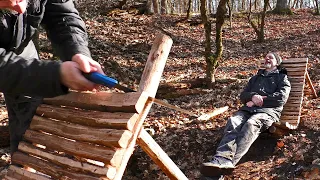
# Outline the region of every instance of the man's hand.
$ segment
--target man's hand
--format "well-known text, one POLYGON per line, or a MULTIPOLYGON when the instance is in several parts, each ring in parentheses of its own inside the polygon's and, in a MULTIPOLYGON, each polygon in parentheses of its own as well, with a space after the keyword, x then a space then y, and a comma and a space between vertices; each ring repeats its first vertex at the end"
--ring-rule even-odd
POLYGON ((263 105, 263 99, 267 98, 267 96, 255 95, 252 97, 252 102, 257 106, 262 107, 263 105))
POLYGON ((96 72, 96 71, 102 74, 104 74, 103 70, 102 69, 100 64, 89 57, 86 56, 81 54, 77 54, 73 56, 71 60, 74 62, 78 63, 79 65, 80 70, 85 73, 96 72))
POLYGON ((78 54, 77 54, 72 57, 72 61, 67 61, 62 63, 61 68, 60 66, 61 81, 64 85, 74 90, 86 91, 87 90, 93 90, 95 89, 97 85, 86 79, 82 74, 82 72, 87 73, 94 72, 98 72, 102 74, 104 74, 99 63, 84 55, 78 54))
POLYGON ((246 103, 246 106, 249 107, 253 107, 255 104, 254 105, 253 101, 250 101, 246 103))

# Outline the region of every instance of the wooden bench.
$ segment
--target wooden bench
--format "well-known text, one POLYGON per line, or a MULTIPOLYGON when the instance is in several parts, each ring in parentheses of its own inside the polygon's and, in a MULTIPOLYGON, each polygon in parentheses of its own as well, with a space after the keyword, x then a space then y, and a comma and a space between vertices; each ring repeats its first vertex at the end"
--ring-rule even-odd
POLYGON ((287 102, 285 105, 283 110, 281 114, 280 122, 274 123, 272 127, 269 128, 269 132, 278 134, 280 135, 286 133, 286 130, 293 130, 298 128, 300 121, 302 105, 303 98, 304 94, 305 84, 307 83, 312 92, 313 95, 316 99, 317 94, 310 79, 307 69, 308 62, 308 58, 292 58, 290 59, 283 60, 282 64, 286 69, 288 71, 287 75, 289 80, 291 84, 291 89, 289 97, 287 102))
POLYGON ((140 145, 142 148, 168 176, 171 179, 188 179, 153 139, 143 128, 143 122, 152 106, 152 102, 149 97, 155 97, 162 73, 173 41, 168 36, 162 35, 158 35, 155 40, 150 53, 140 82, 138 91, 129 93, 89 92, 71 92, 66 95, 44 100, 43 104, 39 106, 29 128, 24 135, 24 140, 19 144, 18 151, 12 155, 12 164, 9 168, 5 179, 21 179, 26 180, 33 179, 37 180, 52 179, 113 179, 117 180, 121 179, 125 170, 128 161, 134 150, 136 144, 140 145))

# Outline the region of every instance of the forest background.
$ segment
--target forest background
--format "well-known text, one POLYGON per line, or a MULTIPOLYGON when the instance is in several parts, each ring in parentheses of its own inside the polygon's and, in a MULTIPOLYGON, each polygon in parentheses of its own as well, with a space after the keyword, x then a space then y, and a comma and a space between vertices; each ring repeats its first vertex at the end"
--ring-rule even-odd
MULTIPOLYGON (((145 1, 77 0, 76 4, 82 17, 86 23, 93 58, 102 64, 107 75, 113 77, 132 88, 136 89, 156 33, 163 33, 169 35, 174 41, 166 65, 158 92, 157 97, 194 113, 200 114, 209 113, 220 107, 229 106, 227 111, 206 121, 196 121, 189 116, 154 104, 144 124, 146 129, 189 179, 198 179, 200 175, 199 168, 202 163, 210 160, 222 136, 224 127, 229 116, 240 107, 239 95, 250 77, 256 73, 259 66, 259 62, 269 51, 278 52, 284 59, 291 58, 309 58, 308 70, 315 89, 319 91, 320 43, 320 21, 318 0, 279 0, 275 1, 263 0, 243 0, 239 1, 229 0, 151 0, 145 1)), ((320 165, 320 101, 310 96, 311 90, 306 88, 300 125, 298 129, 281 136, 277 136, 266 133, 259 137, 252 147, 231 175, 227 175, 225 179, 320 179, 319 169, 320 165)), ((169 179, 138 146, 129 162, 123 178, 128 180, 143 179, 169 179)), ((44 59, 56 59, 44 32, 41 28, 39 32, 38 42, 40 55, 44 59)), ((0 118, 3 125, 7 125, 7 114, 3 98, 1 98, 1 109, 0 118)), ((5 162, 8 158, 7 148, 1 148, 1 153, 3 161, 2 173, 5 173, 5 162)))

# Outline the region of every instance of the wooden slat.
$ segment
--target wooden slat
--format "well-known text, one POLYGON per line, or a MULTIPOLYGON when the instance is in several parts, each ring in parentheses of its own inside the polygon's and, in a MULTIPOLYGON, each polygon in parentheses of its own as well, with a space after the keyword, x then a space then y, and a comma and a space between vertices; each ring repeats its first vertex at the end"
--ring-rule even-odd
MULTIPOLYGON (((296 120, 285 120, 281 122, 283 123, 287 123, 293 126, 296 126, 299 122, 296 120)), ((300 119, 299 120, 300 122, 300 119)))
POLYGON ((299 116, 298 116, 285 115, 281 116, 281 121, 295 120, 295 121, 299 120, 299 116))
POLYGON ((288 111, 300 111, 301 107, 300 109, 300 106, 290 107, 285 105, 283 109, 283 112, 288 111))
POLYGON ((305 67, 306 67, 306 63, 286 63, 288 64, 283 64, 283 67, 287 68, 286 69, 290 68, 305 67))
POLYGON ((138 118, 138 114, 134 113, 130 113, 116 112, 112 113, 106 112, 100 112, 90 111, 79 109, 69 108, 65 108, 53 106, 42 104, 37 109, 36 114, 40 116, 61 120, 69 122, 83 125, 87 126, 107 128, 120 129, 129 129, 131 132, 135 123, 138 118))
POLYGON ((287 101, 288 104, 299 104, 300 105, 301 104, 301 100, 291 100, 293 99, 287 101))
POLYGON ((145 92, 116 93, 112 93, 100 91, 95 93, 91 92, 70 92, 69 94, 60 96, 54 98, 50 98, 44 99, 44 103, 47 104, 60 105, 67 106, 76 107, 89 110, 94 110, 110 112, 127 112, 140 113, 144 106, 148 98, 145 92))
POLYGON ((30 172, 26 170, 13 165, 10 165, 7 172, 6 177, 7 179, 11 179, 28 180, 50 180, 50 177, 48 177, 38 174, 30 172))
POLYGON ((300 97, 294 96, 289 96, 288 100, 298 100, 299 101, 303 99, 303 97, 301 95, 300 97))
POLYGON ((292 72, 288 71, 287 75, 290 76, 304 76, 305 74, 306 73, 302 71, 298 72, 292 72))
POLYGON ((65 152, 69 154, 78 156, 94 160, 103 162, 103 163, 112 165, 113 166, 118 166, 121 161, 123 154, 123 150, 121 149, 113 149, 101 146, 95 146, 85 143, 73 141, 53 135, 45 134, 30 130, 27 130, 24 135, 24 137, 26 140, 34 143, 43 145, 50 149, 65 152))
POLYGON ((303 87, 293 87, 293 89, 292 87, 290 92, 301 92, 301 95, 303 91, 303 87))
POLYGON ((292 64, 301 63, 307 63, 308 61, 308 59, 306 58, 289 58, 291 59, 286 59, 281 62, 284 64, 289 64, 292 63, 290 64, 294 63, 292 64))
POLYGON ((38 116, 34 116, 29 129, 47 132, 56 135, 79 141, 83 141, 96 144, 108 146, 113 146, 123 148, 127 147, 129 141, 132 136, 131 132, 127 130, 121 130, 109 129, 95 128, 71 123, 67 123, 63 121, 55 121, 45 118, 38 116))
POLYGON ((301 107, 301 104, 288 104, 288 102, 285 106, 285 107, 290 108, 301 107))
POLYGON ((285 69, 289 72, 305 72, 306 68, 305 66, 301 67, 289 67, 285 69))
POLYGON ((299 76, 301 77, 288 77, 289 81, 292 82, 300 82, 304 83, 304 78, 305 80, 304 76, 299 76))
POLYGON ((287 115, 298 115, 296 116, 300 115, 300 112, 298 111, 284 111, 280 114, 282 114, 282 116, 287 115))
POLYGON ((29 155, 19 152, 15 152, 12 157, 12 162, 15 164, 22 164, 26 166, 30 167, 42 173, 46 174, 50 176, 54 179, 78 179, 95 180, 99 180, 99 178, 78 173, 69 172, 69 171, 54 164, 32 156, 27 156, 29 155))
POLYGON ((302 87, 304 84, 304 82, 290 82, 292 88, 293 87, 302 87))
POLYGON ((45 151, 47 150, 43 149, 42 149, 25 142, 20 142, 19 145, 18 149, 23 152, 36 156, 49 161, 64 168, 65 169, 71 169, 76 172, 88 173, 93 175, 97 177, 102 177, 106 176, 107 178, 112 179, 114 178, 116 173, 116 169, 114 167, 107 165, 104 167, 102 167, 94 165, 84 162, 77 161, 77 160, 51 153, 45 151))
POLYGON ((292 96, 295 97, 302 97, 303 93, 302 95, 302 89, 301 91, 297 91, 295 92, 291 91, 289 96, 292 97, 292 96))

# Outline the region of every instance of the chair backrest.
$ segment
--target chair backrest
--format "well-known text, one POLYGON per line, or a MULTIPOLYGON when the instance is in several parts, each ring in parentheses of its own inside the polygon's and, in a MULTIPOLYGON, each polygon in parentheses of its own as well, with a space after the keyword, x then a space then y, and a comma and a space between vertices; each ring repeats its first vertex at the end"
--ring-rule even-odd
MULTIPOLYGON (((73 92, 66 95, 57 97, 52 99, 45 99, 44 104, 38 107, 29 129, 25 133, 23 141, 19 143, 18 151, 13 154, 12 159, 12 163, 30 167, 43 174, 34 174, 31 176, 48 177, 55 179, 71 178, 74 179, 114 179, 118 170, 121 166, 129 146, 133 139, 133 135, 137 133, 138 129, 136 127, 142 117, 148 97, 138 92, 132 93, 108 93, 104 92, 92 93, 87 93, 73 92)), ((31 177, 21 173, 18 167, 12 166, 8 169, 14 179, 18 175, 26 179, 31 177)))
POLYGON ((13 153, 12 158, 12 164, 9 168, 5 179, 32 179, 36 180, 49 179, 74 179, 78 180, 83 179, 109 179, 120 180, 127 165, 129 159, 133 152, 140 132, 143 128, 143 122, 147 115, 152 105, 152 101, 149 97, 154 97, 156 93, 167 58, 169 54, 172 43, 171 37, 159 34, 155 40, 149 55, 140 83, 138 92, 122 93, 96 92, 70 92, 69 94, 44 100, 44 103, 37 108, 36 114, 33 118, 31 123, 18 147, 18 151, 13 153), (20 168, 22 166, 34 169, 34 172, 20 168))
MULTIPOLYGON (((288 78, 291 84, 291 90, 287 103, 286 103, 282 112, 280 122, 273 125, 278 126, 289 129, 296 129, 298 126, 300 122, 301 111, 304 92, 305 81, 306 77, 308 60, 307 58, 290 58, 292 59, 287 59, 283 60, 282 65, 286 68, 287 72, 288 78)), ((263 65, 265 61, 261 61, 261 65, 263 65)))

